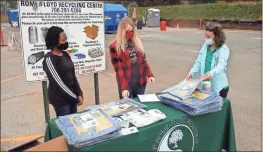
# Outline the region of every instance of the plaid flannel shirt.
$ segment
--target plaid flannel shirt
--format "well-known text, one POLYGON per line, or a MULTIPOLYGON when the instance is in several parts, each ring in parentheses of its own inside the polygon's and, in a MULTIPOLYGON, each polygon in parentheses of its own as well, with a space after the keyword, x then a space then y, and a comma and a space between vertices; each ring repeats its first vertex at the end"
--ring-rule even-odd
MULTIPOLYGON (((116 48, 116 41, 109 46, 109 49, 111 62, 116 73, 117 83, 121 86, 121 90, 124 91, 124 90, 128 90, 129 83, 132 75, 131 67, 132 65, 131 60, 128 49, 124 49, 126 50, 123 52, 117 53, 116 48)), ((140 85, 142 85, 142 86, 146 84, 149 77, 153 77, 153 74, 146 60, 146 58, 145 54, 144 54, 137 49, 136 50, 137 56, 137 60, 139 67, 139 75, 140 85)))

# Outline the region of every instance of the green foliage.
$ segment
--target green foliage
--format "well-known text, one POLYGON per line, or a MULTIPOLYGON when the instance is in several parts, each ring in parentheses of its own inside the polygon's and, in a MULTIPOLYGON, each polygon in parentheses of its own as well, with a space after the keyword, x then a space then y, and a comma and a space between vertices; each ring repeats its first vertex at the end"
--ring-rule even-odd
POLYGON ((2 1, 8 4, 8 8, 12 9, 16 9, 17 8, 17 4, 18 2, 17 1, 7 0, 6 1, 2 1))
MULTIPOLYGON (((187 5, 162 6, 159 6, 153 7, 161 10, 161 18, 166 19, 182 19, 199 20, 200 18, 205 19, 214 20, 212 19, 233 20, 262 20, 262 3, 252 4, 239 4, 219 3, 211 3, 207 4, 187 5)), ((137 18, 142 18, 145 14, 149 8, 154 8, 152 7, 138 7, 136 8, 137 18)), ((129 11, 129 15, 132 16, 133 7, 132 9, 130 6, 129 11)))

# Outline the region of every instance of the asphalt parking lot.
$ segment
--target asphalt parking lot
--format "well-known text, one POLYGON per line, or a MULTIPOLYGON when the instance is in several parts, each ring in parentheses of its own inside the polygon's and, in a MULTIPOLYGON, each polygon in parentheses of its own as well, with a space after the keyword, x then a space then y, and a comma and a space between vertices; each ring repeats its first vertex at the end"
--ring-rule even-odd
MULTIPOLYGON (((262 107, 261 102, 261 58, 262 40, 261 31, 225 30, 227 38, 227 44, 231 50, 229 64, 228 75, 230 86, 229 98, 231 101, 235 127, 237 147, 239 151, 261 151, 261 134, 261 128, 262 124, 261 111, 262 107)), ((22 51, 7 51, 7 47, 1 47, 1 143, 3 148, 7 150, 24 142, 26 136, 43 133, 45 130, 45 122, 41 83, 25 83, 24 78, 22 51)), ((156 78, 156 82, 147 86, 146 93, 155 93, 177 83, 183 79, 190 69, 204 40, 204 31, 196 29, 185 29, 181 28, 179 32, 172 28, 168 28, 166 32, 159 31, 159 28, 145 28, 139 32, 140 36, 143 41, 148 62, 156 78)), ((118 99, 117 86, 114 72, 111 65, 107 53, 106 56, 106 64, 107 69, 99 74, 100 101, 105 102, 118 99)), ((93 74, 83 75, 78 77, 80 84, 84 92, 85 100, 84 105, 79 108, 79 111, 84 109, 87 105, 94 104, 93 74)), ((7 40, 8 31, 13 31, 20 42, 19 28, 12 28, 5 24, 4 31, 5 40, 7 40)), ((113 35, 106 35, 106 48, 114 37, 113 35)), ((54 109, 50 106, 51 118, 55 117, 54 109)))

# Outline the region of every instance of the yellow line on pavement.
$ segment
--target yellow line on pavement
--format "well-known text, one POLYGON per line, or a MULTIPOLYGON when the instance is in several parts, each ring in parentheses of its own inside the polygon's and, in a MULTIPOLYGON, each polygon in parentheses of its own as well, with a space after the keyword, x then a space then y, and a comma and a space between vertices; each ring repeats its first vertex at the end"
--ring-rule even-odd
POLYGON ((104 74, 112 76, 116 76, 115 75, 114 73, 110 73, 104 72, 104 74))
POLYGON ((19 76, 15 76, 7 79, 1 80, 1 83, 7 82, 12 80, 15 79, 24 77, 24 75, 17 75, 19 76))
POLYGON ((40 133, 40 134, 27 135, 23 136, 19 136, 11 138, 1 138, 1 143, 4 142, 12 142, 23 141, 30 140, 39 139, 43 137, 44 137, 44 133, 40 133))

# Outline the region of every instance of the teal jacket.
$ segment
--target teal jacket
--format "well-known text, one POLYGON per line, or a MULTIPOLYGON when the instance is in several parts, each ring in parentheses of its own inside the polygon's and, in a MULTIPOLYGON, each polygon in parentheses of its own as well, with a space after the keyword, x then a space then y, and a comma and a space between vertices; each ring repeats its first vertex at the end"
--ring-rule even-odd
MULTIPOLYGON (((211 65, 211 71, 208 73, 210 73, 212 77, 211 82, 211 87, 213 92, 215 92, 219 93, 221 90, 229 85, 228 83, 227 74, 226 76, 227 67, 230 51, 228 47, 225 44, 220 47, 220 49, 219 47, 213 55, 213 57, 211 65)), ((199 72, 201 75, 202 78, 204 76, 205 68, 205 62, 208 44, 204 43, 194 64, 190 71, 190 74, 194 77, 195 74, 199 72)), ((203 84, 201 82, 200 88, 204 87, 203 86, 203 84)))

